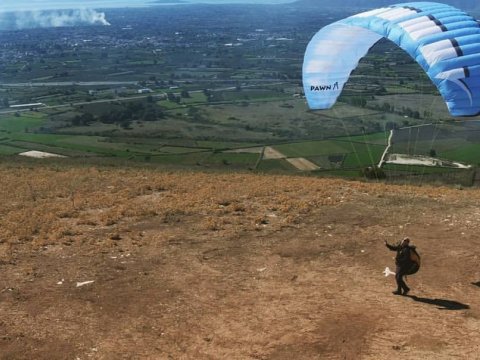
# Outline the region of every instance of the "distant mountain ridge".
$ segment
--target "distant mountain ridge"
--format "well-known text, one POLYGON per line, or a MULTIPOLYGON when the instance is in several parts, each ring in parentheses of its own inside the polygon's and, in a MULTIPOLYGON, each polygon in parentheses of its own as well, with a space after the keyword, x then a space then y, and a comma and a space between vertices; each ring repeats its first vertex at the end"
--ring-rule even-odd
MULTIPOLYGON (((323 0, 299 0, 296 4, 300 5, 304 5, 327 8, 373 8, 401 3, 409 2, 410 1, 394 0, 343 0, 340 2, 334 2, 323 0)), ((471 10, 480 9, 480 3, 476 0, 445 0, 441 1, 435 1, 437 2, 454 6, 461 9, 467 10, 471 10)))

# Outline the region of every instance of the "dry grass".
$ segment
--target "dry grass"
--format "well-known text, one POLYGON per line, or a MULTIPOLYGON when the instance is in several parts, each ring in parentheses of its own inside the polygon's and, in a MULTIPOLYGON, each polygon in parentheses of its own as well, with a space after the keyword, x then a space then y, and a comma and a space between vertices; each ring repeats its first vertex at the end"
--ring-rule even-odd
POLYGON ((123 358, 174 359, 390 359, 394 358, 423 359, 477 358, 479 338, 478 264, 479 190, 427 186, 415 187, 296 176, 268 176, 249 174, 221 174, 99 167, 54 169, 40 164, 33 167, 0 165, 0 265, 2 269, 0 292, 0 359, 118 359, 123 358), (382 240, 396 241, 405 233, 412 238, 422 254, 422 270, 408 281, 418 299, 391 296, 394 280, 381 275, 386 265, 393 266, 392 254, 386 250, 382 240), (77 289, 77 282, 95 281, 77 289), (439 311, 437 306, 445 306, 451 309, 439 311))
POLYGON ((389 201, 405 202, 423 198, 435 199, 452 205, 456 202, 478 201, 480 195, 477 191, 425 186, 421 187, 388 185, 375 183, 350 182, 336 179, 323 179, 289 176, 270 176, 243 174, 212 174, 196 172, 173 173, 152 170, 91 168, 87 169, 69 168, 62 171, 39 166, 34 168, 13 168, 4 166, 0 168, 0 196, 3 200, 0 212, 0 238, 3 243, 12 244, 28 242, 37 246, 59 242, 80 240, 93 234, 103 234, 108 238, 119 230, 124 222, 139 222, 156 218, 165 223, 180 222, 192 215, 202 217, 198 231, 250 231, 266 225, 276 227, 293 226, 313 209, 324 206, 333 206, 348 201, 355 196, 389 196, 389 201))

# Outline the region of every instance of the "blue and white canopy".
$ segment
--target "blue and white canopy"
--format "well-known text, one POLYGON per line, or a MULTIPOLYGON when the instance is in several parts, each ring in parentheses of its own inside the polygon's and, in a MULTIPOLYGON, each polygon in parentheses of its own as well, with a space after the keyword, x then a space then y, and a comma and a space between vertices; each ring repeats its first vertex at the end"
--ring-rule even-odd
POLYGON ((333 106, 341 92, 351 73, 357 66, 360 60, 377 41, 384 37, 394 42, 418 62, 436 86, 444 99, 452 116, 474 116, 480 114, 480 23, 463 11, 448 5, 431 2, 412 2, 389 6, 358 14, 331 24, 323 28, 312 38, 306 50, 303 67, 303 81, 306 98, 311 109, 326 109, 333 106))

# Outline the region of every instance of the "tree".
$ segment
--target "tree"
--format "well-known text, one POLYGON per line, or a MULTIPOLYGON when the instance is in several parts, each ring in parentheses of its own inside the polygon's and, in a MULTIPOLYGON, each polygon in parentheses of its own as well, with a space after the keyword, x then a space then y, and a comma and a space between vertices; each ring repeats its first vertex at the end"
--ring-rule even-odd
POLYGON ((375 165, 373 166, 369 166, 361 170, 363 176, 368 179, 385 179, 386 175, 383 169, 379 168, 379 167, 375 165))
POLYGON ((383 95, 387 94, 387 90, 386 89, 384 86, 380 85, 380 86, 375 92, 376 95, 383 95))
POLYGON ((131 128, 130 126, 132 122, 131 119, 123 119, 120 123, 120 125, 123 129, 128 130, 132 129, 131 128))
POLYGON ((175 94, 173 93, 167 93, 167 98, 169 101, 176 102, 176 98, 177 98, 175 94))
POLYGON ((385 123, 385 130, 387 131, 391 130, 395 130, 398 129, 398 124, 392 121, 389 121, 385 123))
POLYGON ((392 111, 392 107, 388 102, 384 102, 382 106, 382 110, 386 112, 390 112, 392 111))
POLYGON ((72 125, 77 126, 88 126, 95 121, 95 117, 90 113, 83 113, 85 114, 75 116, 72 120, 72 125))
POLYGON ((156 121, 157 119, 157 114, 155 109, 153 108, 148 108, 145 112, 143 116, 143 121, 149 121, 147 122, 156 121))

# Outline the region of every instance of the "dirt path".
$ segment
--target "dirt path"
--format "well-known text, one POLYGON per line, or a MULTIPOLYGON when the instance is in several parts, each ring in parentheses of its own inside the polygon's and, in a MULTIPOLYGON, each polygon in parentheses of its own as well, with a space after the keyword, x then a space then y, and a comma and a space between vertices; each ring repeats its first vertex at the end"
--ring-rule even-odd
POLYGON ((480 313, 479 228, 478 191, 423 187, 416 188, 286 176, 271 176, 157 173, 152 171, 99 169, 60 171, 45 169, 0 170, 0 191, 4 199, 0 227, 0 359, 399 359, 477 359, 480 352, 480 313), (412 297, 393 296, 394 279, 381 274, 386 266, 393 267, 393 253, 384 248, 383 239, 393 241, 408 234, 422 256, 423 264, 419 274, 408 278, 412 297), (75 187, 76 204, 72 210, 71 179, 86 176, 75 187), (22 179, 31 179, 34 171, 37 182, 30 185, 22 179), (95 281, 78 288, 76 282, 95 281), (30 231, 29 219, 38 219, 30 231))

